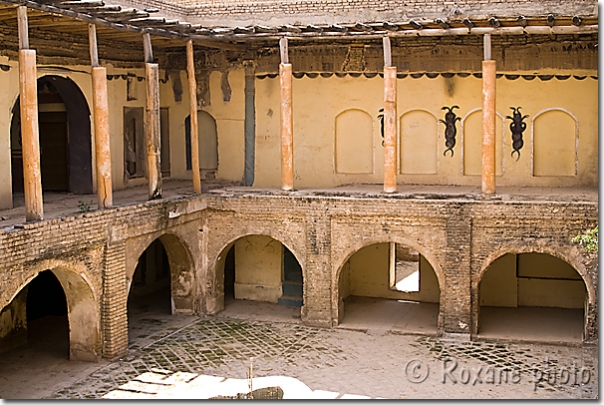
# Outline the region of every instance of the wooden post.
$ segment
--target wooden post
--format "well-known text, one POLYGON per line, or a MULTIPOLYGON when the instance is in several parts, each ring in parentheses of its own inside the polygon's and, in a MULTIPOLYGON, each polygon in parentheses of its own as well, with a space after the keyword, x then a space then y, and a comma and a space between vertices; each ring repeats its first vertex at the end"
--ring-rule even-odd
POLYGON ((384 70, 384 193, 393 193, 397 191, 397 184, 396 180, 397 174, 397 113, 397 68, 391 66, 390 38, 384 37, 383 41, 384 49, 384 59, 385 63, 384 70))
POLYGON ((147 160, 148 193, 149 199, 161 198, 162 194, 162 182, 161 173, 160 150, 161 137, 160 128, 160 111, 159 88, 159 69, 158 64, 153 63, 153 58, 151 41, 149 33, 143 33, 143 39, 145 63, 146 87, 146 109, 144 130, 146 142, 147 160))
POLYGON ((496 122, 496 62, 491 59, 491 39, 489 33, 484 36, 484 60, 482 63, 482 79, 483 83, 482 100, 483 104, 482 109, 483 133, 482 140, 482 192, 486 194, 495 194, 496 174, 495 158, 496 154, 496 134, 495 130, 496 122))
POLYGON ((89 37, 92 72, 94 123, 96 162, 98 209, 111 208, 113 204, 110 143, 109 116, 107 82, 106 68, 99 66, 96 32, 96 26, 93 24, 89 24, 89 37))
POLYGON ((19 78, 20 100, 21 132, 23 161, 24 191, 26 222, 42 220, 44 215, 41 174, 38 115, 36 56, 35 50, 29 50, 27 15, 27 6, 19 6, 17 10, 19 39, 19 78))
POLYGON ((294 171, 293 162, 293 128, 292 105, 292 65, 288 63, 287 38, 281 38, 280 43, 282 62, 279 67, 280 82, 281 110, 281 168, 282 190, 293 190, 294 171))
POLYGON ((190 131, 191 153, 193 187, 195 194, 201 194, 202 190, 200 175, 199 150, 198 124, 197 107, 198 103, 197 98, 197 87, 195 75, 194 54, 194 50, 192 40, 189 40, 186 45, 187 61, 187 70, 189 89, 190 119, 190 131))

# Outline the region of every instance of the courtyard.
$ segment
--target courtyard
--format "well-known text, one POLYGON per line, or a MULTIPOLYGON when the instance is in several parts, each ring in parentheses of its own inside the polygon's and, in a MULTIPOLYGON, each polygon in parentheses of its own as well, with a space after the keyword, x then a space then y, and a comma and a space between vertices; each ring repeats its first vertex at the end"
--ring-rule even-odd
POLYGON ((0 359, 0 398, 97 399, 103 398, 124 399, 199 399, 217 396, 221 386, 248 387, 248 374, 252 363, 252 382, 257 389, 266 381, 284 386, 284 398, 350 399, 359 398, 419 399, 424 398, 495 398, 550 399, 597 398, 598 382, 597 347, 461 340, 455 336, 401 335, 373 324, 371 328, 364 330, 345 329, 345 324, 335 329, 314 328, 302 325, 295 309, 264 303, 254 303, 236 300, 217 316, 201 318, 194 316, 164 314, 154 303, 140 303, 131 312, 129 353, 113 362, 86 363, 66 360, 66 348, 52 344, 58 337, 48 336, 11 351, 0 359))

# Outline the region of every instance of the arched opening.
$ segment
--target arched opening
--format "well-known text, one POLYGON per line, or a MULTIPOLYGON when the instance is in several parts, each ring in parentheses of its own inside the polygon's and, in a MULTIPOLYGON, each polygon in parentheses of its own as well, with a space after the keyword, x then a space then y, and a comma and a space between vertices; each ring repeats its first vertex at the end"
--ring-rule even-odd
MULTIPOLYGON (((82 194, 92 193, 92 160, 90 112, 85 97, 77 85, 70 79, 58 76, 48 75, 38 79, 37 85, 38 93, 38 110, 42 187, 44 191, 67 192, 82 194)), ((12 110, 11 132, 11 158, 13 193, 23 193, 23 168, 20 120, 20 102, 18 98, 12 110)))
POLYGON ((551 255, 540 253, 523 253, 519 254, 505 254, 491 263, 483 275, 479 285, 479 313, 478 334, 484 337, 505 338, 524 340, 582 342, 584 326, 584 315, 588 299, 586 286, 582 278, 576 270, 566 262, 551 255))
POLYGON ((217 278, 223 282, 224 304, 233 313, 244 312, 253 307, 252 301, 259 304, 258 308, 270 308, 269 304, 275 304, 280 307, 289 309, 282 312, 300 317, 300 309, 303 305, 303 280, 302 267, 292 252, 280 242, 268 236, 258 235, 250 235, 238 239, 225 248, 217 262, 217 278), (223 271, 223 278, 219 275, 223 271))
POLYGON ((131 277, 127 306, 128 310, 129 337, 130 341, 151 335, 153 330, 159 331, 164 324, 169 321, 172 314, 179 314, 192 315, 194 304, 193 290, 195 286, 193 279, 193 267, 191 258, 187 248, 177 236, 169 234, 165 234, 153 241, 140 256, 131 277))
MULTIPOLYGON (((217 125, 213 116, 204 111, 198 111, 198 138, 199 160, 199 166, 204 178, 218 169, 218 148, 217 125)), ((186 158, 186 170, 192 170, 191 149, 190 122, 190 114, 185 120, 185 136, 186 158)))
POLYGON ((129 336, 131 340, 141 334, 146 334, 144 322, 141 321, 151 315, 168 315, 172 314, 171 294, 170 283, 170 268, 166 250, 160 240, 156 239, 140 256, 131 281, 128 302, 129 336))
POLYGON ((44 358, 67 359, 70 353, 68 311, 66 295, 60 282, 52 271, 47 270, 40 273, 14 297, 10 304, 0 312, 0 352, 4 352, 23 346, 27 347, 26 353, 33 353, 44 358))
POLYGON ((393 242, 370 244, 355 252, 343 265, 338 281, 339 299, 339 307, 344 309, 339 323, 342 328, 390 330, 404 332, 436 333, 438 325, 440 290, 438 279, 432 266, 423 255, 412 247, 393 242))

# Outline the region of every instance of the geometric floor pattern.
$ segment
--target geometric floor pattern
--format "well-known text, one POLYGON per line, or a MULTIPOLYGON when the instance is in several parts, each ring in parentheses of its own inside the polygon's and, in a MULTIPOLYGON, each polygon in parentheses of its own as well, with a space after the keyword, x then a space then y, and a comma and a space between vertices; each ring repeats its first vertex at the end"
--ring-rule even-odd
POLYGON ((525 399, 574 398, 596 398, 598 392, 597 347, 572 347, 536 344, 515 344, 450 340, 432 337, 388 334, 381 335, 340 329, 319 329, 295 324, 225 319, 200 319, 144 347, 131 350, 128 355, 57 391, 47 398, 73 399, 100 398, 116 390, 144 393, 147 388, 140 377, 161 374, 179 384, 186 384, 196 376, 215 376, 220 378, 245 379, 252 360, 254 377, 284 376, 296 378, 318 393, 323 392, 328 397, 352 398, 356 397, 385 398, 521 398, 525 399))

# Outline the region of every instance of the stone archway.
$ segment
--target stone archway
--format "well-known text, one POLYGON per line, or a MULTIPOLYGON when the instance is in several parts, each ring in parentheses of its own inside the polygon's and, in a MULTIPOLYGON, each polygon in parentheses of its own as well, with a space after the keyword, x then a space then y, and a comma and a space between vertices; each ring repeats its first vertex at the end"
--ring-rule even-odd
MULTIPOLYGON (((434 257, 423 248, 416 243, 396 236, 384 236, 358 242, 350 247, 334 265, 335 272, 332 281, 332 300, 333 324, 344 326, 345 306, 344 299, 348 298, 346 306, 352 311, 361 312, 357 307, 364 306, 363 312, 367 312, 368 305, 375 309, 368 310, 375 312, 374 320, 386 312, 401 318, 389 326, 384 323, 381 327, 428 333, 437 333, 442 323, 442 313, 440 309, 441 296, 444 289, 444 277, 434 257), (403 288, 396 271, 409 273, 406 278, 416 277, 416 287, 411 289, 403 288), (401 316, 403 312, 409 313, 408 317, 401 316), (409 305, 410 301, 421 305, 409 305), (410 273, 410 266, 415 266, 410 273), (433 317, 432 321, 426 320, 433 317)), ((348 321, 349 327, 357 328, 372 320, 350 315, 355 319, 348 321)))
POLYGON ((523 247, 509 251, 495 252, 487 259, 477 275, 473 294, 475 303, 473 333, 478 336, 489 338, 506 338, 515 340, 577 342, 589 340, 591 327, 589 325, 595 300, 595 292, 589 276, 584 268, 569 255, 555 249, 523 247))
POLYGON ((171 233, 166 233, 159 236, 151 235, 144 240, 136 244, 136 248, 130 258, 126 274, 128 286, 127 291, 129 295, 132 289, 134 277, 143 255, 150 253, 149 248, 156 249, 152 254, 156 254, 163 255, 162 250, 165 252, 167 274, 166 274, 169 287, 171 313, 189 314, 193 314, 195 310, 195 287, 194 262, 189 248, 183 239, 175 234, 171 233))
POLYGON ((63 293, 67 308, 67 316, 69 327, 69 360, 86 361, 97 361, 101 354, 100 321, 100 310, 98 301, 92 285, 81 265, 76 265, 73 270, 70 265, 54 260, 39 263, 23 285, 14 293, 7 306, 1 310, 2 316, 8 311, 13 316, 14 326, 24 326, 25 312, 28 301, 28 289, 32 282, 42 273, 51 272, 59 283, 63 293))
POLYGON ((224 243, 215 259, 211 262, 214 276, 213 291, 210 304, 213 308, 214 313, 224 309, 226 301, 230 299, 242 299, 275 303, 284 306, 299 308, 304 304, 304 266, 300 253, 293 249, 291 242, 283 243, 277 235, 251 232, 243 234, 233 238, 224 243), (229 296, 228 280, 232 283, 232 297, 229 296), (259 270, 257 274, 251 274, 251 266, 259 270))
MULTIPOLYGON (((87 101, 81 90, 75 82, 68 78, 54 75, 48 75, 39 78, 37 83, 38 89, 40 140, 43 190, 56 191, 66 191, 78 194, 89 194, 93 192, 92 162, 92 147, 90 113, 87 101)), ((11 123, 11 153, 13 176, 13 191, 22 191, 23 178, 22 167, 22 160, 20 152, 20 101, 18 97, 12 110, 13 115, 11 123)))

